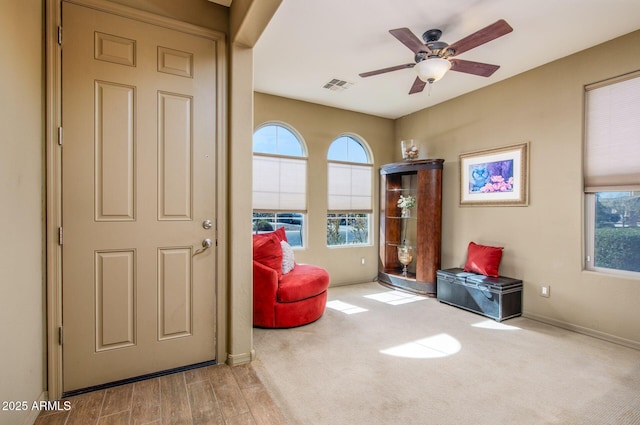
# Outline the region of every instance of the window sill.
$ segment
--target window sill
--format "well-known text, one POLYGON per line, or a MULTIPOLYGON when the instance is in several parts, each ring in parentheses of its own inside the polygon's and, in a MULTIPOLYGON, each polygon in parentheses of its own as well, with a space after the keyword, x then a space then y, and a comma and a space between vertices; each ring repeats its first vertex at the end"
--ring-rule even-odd
POLYGON ((612 269, 602 268, 597 267, 593 268, 584 268, 583 272, 601 277, 609 277, 625 279, 630 280, 640 280, 640 272, 628 271, 612 269))

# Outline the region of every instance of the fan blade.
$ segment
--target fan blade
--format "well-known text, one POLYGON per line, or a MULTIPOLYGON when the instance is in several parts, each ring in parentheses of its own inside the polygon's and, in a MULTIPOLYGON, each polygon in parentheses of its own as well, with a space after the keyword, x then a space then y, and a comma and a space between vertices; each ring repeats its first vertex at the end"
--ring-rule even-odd
POLYGON ((475 75, 479 76, 488 77, 492 75, 501 66, 458 59, 451 59, 450 61, 452 65, 450 69, 453 71, 461 72, 475 75))
POLYGON ((422 92, 425 86, 426 86, 426 82, 423 81, 418 77, 417 76, 409 92, 409 94, 413 94, 417 93, 422 92))
POLYGON ((513 31, 513 29, 506 21, 502 19, 464 38, 448 46, 448 49, 454 50, 454 56, 472 49, 509 33, 513 31))
POLYGON ((407 28, 399 28, 397 29, 389 30, 390 33, 408 48, 415 53, 422 51, 427 53, 431 53, 430 49, 424 44, 407 28))
POLYGON ((368 77, 377 75, 398 70, 411 68, 415 66, 415 63, 409 63, 407 64, 399 65, 391 67, 381 69, 367 72, 359 74, 360 77, 368 77))

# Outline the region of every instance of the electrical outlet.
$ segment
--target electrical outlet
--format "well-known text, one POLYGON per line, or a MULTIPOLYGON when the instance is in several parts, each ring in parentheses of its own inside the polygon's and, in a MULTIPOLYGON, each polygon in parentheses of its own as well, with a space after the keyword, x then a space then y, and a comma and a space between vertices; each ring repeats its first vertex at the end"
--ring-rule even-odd
POLYGON ((543 297, 549 298, 550 296, 550 286, 542 286, 541 289, 540 295, 543 297))
POLYGON ((365 265, 365 259, 363 256, 361 259, 361 265, 365 265))

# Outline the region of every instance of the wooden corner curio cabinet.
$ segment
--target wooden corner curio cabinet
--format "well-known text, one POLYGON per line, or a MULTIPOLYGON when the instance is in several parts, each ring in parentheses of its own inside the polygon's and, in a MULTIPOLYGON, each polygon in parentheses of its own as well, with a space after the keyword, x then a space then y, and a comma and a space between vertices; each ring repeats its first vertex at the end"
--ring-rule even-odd
POLYGON ((432 297, 436 297, 436 273, 441 263, 442 181, 443 159, 423 159, 383 165, 380 170, 380 258, 378 278, 381 283, 397 288, 432 297), (405 215, 397 204, 401 196, 415 198, 415 204, 405 215), (404 262, 411 261, 405 268, 405 264, 401 263, 398 254, 399 250, 407 253, 407 249, 412 258, 400 255, 404 262))

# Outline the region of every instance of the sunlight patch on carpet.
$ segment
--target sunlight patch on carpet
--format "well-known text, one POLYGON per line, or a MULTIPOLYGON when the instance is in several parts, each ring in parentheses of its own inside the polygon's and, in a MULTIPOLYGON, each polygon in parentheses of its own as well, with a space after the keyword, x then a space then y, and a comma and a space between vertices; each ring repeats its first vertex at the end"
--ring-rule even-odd
POLYGON ((344 302, 337 300, 334 300, 327 302, 326 307, 339 311, 346 314, 352 314, 364 312, 368 311, 367 309, 363 308, 344 302))
POLYGON ((412 358, 417 359, 440 358, 449 356, 458 353, 461 349, 461 345, 459 341, 451 336, 443 333, 397 346, 382 350, 380 350, 380 353, 396 357, 412 358))
POLYGON ((487 329, 500 330, 521 330, 521 328, 514 326, 508 325, 491 320, 487 320, 485 321, 479 322, 472 325, 474 327, 487 329))
POLYGON ((421 296, 400 291, 395 290, 393 291, 387 291, 375 294, 367 295, 364 297, 392 305, 398 305, 428 299, 425 297, 421 296))

